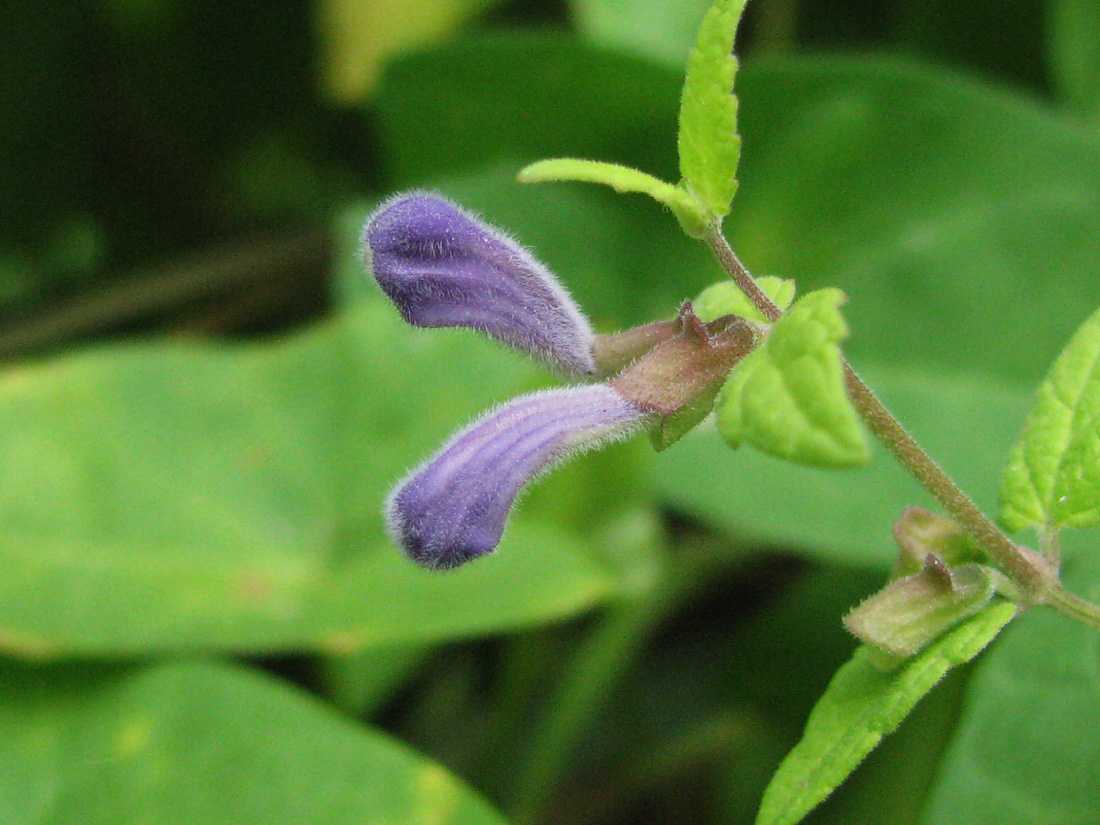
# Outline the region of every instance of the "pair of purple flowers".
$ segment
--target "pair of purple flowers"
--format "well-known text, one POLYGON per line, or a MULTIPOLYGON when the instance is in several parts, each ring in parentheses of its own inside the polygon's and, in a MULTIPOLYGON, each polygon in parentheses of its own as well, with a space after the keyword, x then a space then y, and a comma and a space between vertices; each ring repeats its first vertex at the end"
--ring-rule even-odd
POLYGON ((584 385, 530 393, 496 407, 459 432, 397 485, 389 497, 386 514, 390 533, 412 559, 430 569, 451 569, 492 551, 500 541, 511 505, 527 483, 573 454, 628 436, 673 414, 716 383, 754 344, 752 328, 732 316, 703 325, 686 304, 677 321, 653 323, 614 335, 595 335, 586 318, 554 276, 515 241, 447 200, 428 193, 414 192, 389 200, 367 220, 362 239, 364 256, 380 286, 410 325, 425 327, 470 327, 540 359, 564 374, 591 382, 584 385))

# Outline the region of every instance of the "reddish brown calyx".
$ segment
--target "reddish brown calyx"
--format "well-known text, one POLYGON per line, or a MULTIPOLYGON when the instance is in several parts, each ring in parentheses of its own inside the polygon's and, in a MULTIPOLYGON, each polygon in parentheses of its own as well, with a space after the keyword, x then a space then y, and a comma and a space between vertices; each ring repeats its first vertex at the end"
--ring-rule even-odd
POLYGON ((677 334, 659 343, 610 382, 622 395, 644 408, 661 415, 670 415, 680 410, 724 379, 732 367, 756 345, 758 337, 752 325, 744 319, 736 316, 724 316, 708 323, 702 322, 695 314, 690 302, 685 302, 675 323, 677 334))

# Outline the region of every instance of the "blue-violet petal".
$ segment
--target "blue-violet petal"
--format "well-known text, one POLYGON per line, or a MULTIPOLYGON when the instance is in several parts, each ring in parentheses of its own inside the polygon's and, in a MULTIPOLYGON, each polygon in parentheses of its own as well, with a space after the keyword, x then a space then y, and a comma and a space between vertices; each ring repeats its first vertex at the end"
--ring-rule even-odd
POLYGON ((471 327, 572 374, 593 374, 596 369, 591 350, 593 334, 587 320, 555 277, 521 246, 498 229, 489 226, 456 205, 436 195, 416 191, 387 201, 368 219, 363 232, 362 249, 375 278, 408 323, 423 327, 471 327))
POLYGON ((391 534, 413 560, 431 569, 449 569, 493 551, 500 539, 512 504, 524 485, 557 463, 578 452, 629 435, 648 415, 647 411, 625 398, 610 386, 601 384, 543 391, 522 396, 496 408, 462 430, 396 487, 387 504, 387 520, 391 534))

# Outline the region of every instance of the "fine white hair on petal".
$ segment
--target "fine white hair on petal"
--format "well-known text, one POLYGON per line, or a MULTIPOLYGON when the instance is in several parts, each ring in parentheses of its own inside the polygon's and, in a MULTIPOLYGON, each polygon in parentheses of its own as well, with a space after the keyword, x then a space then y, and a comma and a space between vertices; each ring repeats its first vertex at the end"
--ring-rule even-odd
POLYGON ((409 323, 429 327, 456 326, 473 328, 571 373, 589 376, 597 371, 591 350, 594 337, 590 324, 560 281, 527 250, 507 234, 438 194, 418 190, 388 199, 367 219, 361 238, 362 255, 380 285, 409 323))
POLYGON ((492 551, 500 540, 510 511, 519 493, 532 481, 568 458, 632 434, 649 419, 649 413, 605 384, 533 392, 497 406, 455 434, 438 451, 408 474, 395 488, 387 500, 385 510, 387 526, 394 539, 414 561, 432 569, 449 569, 492 551))

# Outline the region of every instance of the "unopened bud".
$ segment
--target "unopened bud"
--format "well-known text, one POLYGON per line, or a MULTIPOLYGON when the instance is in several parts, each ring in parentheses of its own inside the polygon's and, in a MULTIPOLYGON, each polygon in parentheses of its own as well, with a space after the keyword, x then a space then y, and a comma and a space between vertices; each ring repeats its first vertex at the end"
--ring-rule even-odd
POLYGON ((844 619, 844 626, 879 655, 873 659, 884 669, 916 654, 953 626, 982 609, 993 597, 995 590, 995 578, 992 571, 978 564, 968 564, 952 569, 936 556, 928 554, 919 572, 897 579, 853 609, 844 619))

